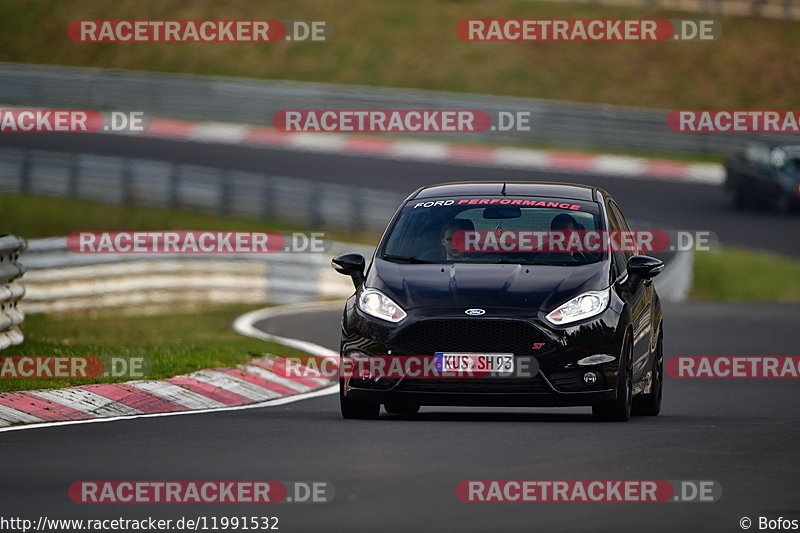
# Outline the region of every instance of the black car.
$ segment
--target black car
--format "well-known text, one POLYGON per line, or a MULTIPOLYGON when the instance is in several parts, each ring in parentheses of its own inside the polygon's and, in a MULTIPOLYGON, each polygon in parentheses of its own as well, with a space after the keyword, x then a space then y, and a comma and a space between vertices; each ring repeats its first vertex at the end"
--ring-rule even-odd
POLYGON ((753 143, 747 146, 743 153, 735 157, 729 158, 725 161, 725 186, 732 198, 735 208, 741 210, 753 205, 763 205, 773 209, 780 214, 785 214, 800 204, 800 146, 771 146, 753 143))
POLYGON ((665 267, 662 261, 618 248, 573 253, 526 251, 469 253, 449 250, 458 230, 485 236, 509 231, 552 228, 567 220, 573 229, 589 231, 630 231, 620 209, 607 192, 595 187, 557 183, 507 182, 469 182, 441 184, 422 188, 410 195, 393 216, 368 269, 362 254, 345 254, 332 259, 335 270, 352 278, 357 291, 347 300, 343 314, 340 367, 352 361, 416 357, 433 361, 436 371, 472 367, 476 375, 363 375, 358 372, 340 373, 341 414, 346 418, 377 418, 382 403, 389 414, 414 414, 424 405, 485 406, 591 406, 596 418, 626 421, 633 414, 657 415, 660 410, 663 377, 662 308, 651 279, 665 267), (478 375, 476 364, 492 372, 478 375))

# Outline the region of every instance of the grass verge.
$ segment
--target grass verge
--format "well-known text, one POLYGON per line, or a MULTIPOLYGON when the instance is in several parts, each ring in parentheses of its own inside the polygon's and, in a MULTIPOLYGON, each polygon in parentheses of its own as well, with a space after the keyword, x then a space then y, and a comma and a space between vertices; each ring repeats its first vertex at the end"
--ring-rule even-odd
MULTIPOLYGON (((113 356, 148 358, 151 368, 149 379, 163 379, 207 368, 230 367, 267 353, 283 356, 305 356, 303 352, 274 343, 242 336, 230 327, 232 320, 255 307, 239 305, 206 309, 191 313, 176 313, 131 317, 112 312, 27 316, 23 327, 26 337, 24 344, 2 351, 2 356, 113 356)), ((96 383, 127 381, 131 379, 25 379, 3 378, 0 382, 0 392, 64 387, 96 383)))
POLYGON ((770 253, 737 248, 723 248, 713 251, 696 253, 694 260, 694 282, 690 295, 692 299, 735 301, 747 301, 800 302, 800 261, 770 253))
MULTIPOLYGON (((27 238, 36 238, 66 235, 76 231, 141 231, 174 230, 245 231, 309 231, 306 227, 277 220, 262 220, 220 216, 176 209, 166 209, 134 205, 116 205, 86 200, 61 198, 24 194, 0 193, 0 211, 3 215, 2 233, 14 234, 27 238)), ((333 231, 327 233, 329 238, 345 242, 376 244, 377 238, 373 233, 354 233, 333 231)))
POLYGON ((702 18, 699 14, 636 4, 631 7, 521 0, 407 0, 399 1, 351 0, 344 5, 340 0, 279 0, 210 2, 199 0, 162 0, 158 2, 83 0, 0 0, 0 60, 4 61, 327 82, 482 93, 677 109, 797 109, 800 104, 800 70, 796 53, 799 22, 741 17, 717 17, 724 31, 719 41, 703 42, 465 42, 455 35, 456 22, 465 18, 635 18, 702 18), (275 19, 326 20, 335 28, 332 40, 325 43, 76 43, 67 38, 67 24, 78 19, 222 19, 275 19))

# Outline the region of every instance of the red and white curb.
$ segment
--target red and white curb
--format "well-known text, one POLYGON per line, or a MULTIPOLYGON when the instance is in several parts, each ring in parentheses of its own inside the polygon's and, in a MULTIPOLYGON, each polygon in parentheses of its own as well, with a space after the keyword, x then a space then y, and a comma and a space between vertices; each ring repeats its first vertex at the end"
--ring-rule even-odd
MULTIPOLYGON (((66 388, 6 393, 0 393, 0 432, 48 426, 148 417, 225 411, 281 405, 308 398, 336 393, 339 387, 324 377, 306 377, 315 374, 309 369, 307 373, 300 368, 301 377, 290 376, 284 371, 285 359, 271 355, 266 355, 233 368, 220 368, 204 370, 163 380, 144 380, 110 384, 94 384, 66 388)), ((275 316, 324 309, 334 304, 324 303, 269 308, 248 313, 236 319, 234 329, 242 334, 298 348, 316 357, 338 359, 338 354, 314 343, 267 334, 255 328, 255 323, 275 316)))
POLYGON ((148 129, 142 132, 125 132, 130 135, 233 145, 268 147, 305 152, 345 154, 402 160, 464 164, 512 169, 545 170, 553 172, 588 173, 624 178, 652 179, 718 185, 724 181, 724 167, 717 163, 695 163, 661 159, 614 155, 504 147, 495 147, 424 140, 402 140, 373 136, 330 133, 290 133, 278 131, 272 128, 219 122, 190 122, 158 118, 152 118, 148 129))

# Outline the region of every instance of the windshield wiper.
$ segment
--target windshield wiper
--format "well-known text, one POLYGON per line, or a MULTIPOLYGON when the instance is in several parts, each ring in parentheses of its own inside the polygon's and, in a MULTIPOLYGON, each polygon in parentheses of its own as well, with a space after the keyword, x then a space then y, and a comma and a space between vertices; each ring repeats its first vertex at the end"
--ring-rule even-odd
POLYGON ((404 256, 388 254, 384 254, 381 258, 387 260, 397 261, 401 261, 414 264, 429 264, 432 262, 409 256, 404 256))

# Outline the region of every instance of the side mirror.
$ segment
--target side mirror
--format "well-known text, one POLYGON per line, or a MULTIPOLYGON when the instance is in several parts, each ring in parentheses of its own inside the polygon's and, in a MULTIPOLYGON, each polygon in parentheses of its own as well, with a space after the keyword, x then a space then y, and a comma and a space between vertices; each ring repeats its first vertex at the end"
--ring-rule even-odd
POLYGON ((356 288, 360 287, 363 283, 365 279, 364 273, 366 261, 363 255, 359 253, 341 254, 332 259, 332 265, 335 270, 341 274, 350 276, 356 288))
POLYGON ((635 283, 642 279, 650 279, 662 272, 665 266, 662 260, 648 256, 640 255, 634 255, 628 260, 627 267, 627 271, 631 282, 635 283))

